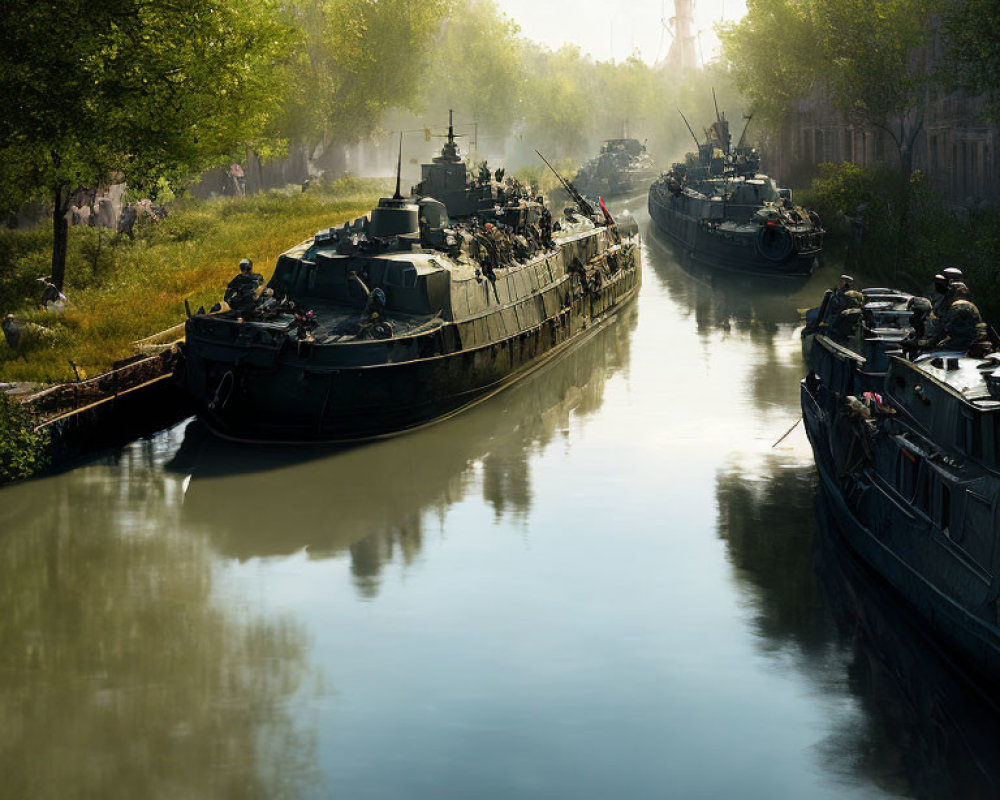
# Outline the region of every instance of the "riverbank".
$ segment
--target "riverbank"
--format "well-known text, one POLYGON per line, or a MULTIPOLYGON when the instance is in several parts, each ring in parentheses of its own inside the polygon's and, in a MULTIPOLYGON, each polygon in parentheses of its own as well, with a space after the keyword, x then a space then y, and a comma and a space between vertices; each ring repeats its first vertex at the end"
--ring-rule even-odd
POLYGON ((241 257, 253 259, 256 270, 269 277, 279 254, 316 231, 365 214, 389 186, 382 180, 343 179, 302 192, 270 193, 251 197, 177 201, 164 220, 142 220, 136 227, 134 240, 110 235, 105 229, 71 227, 66 287, 68 304, 60 313, 38 310, 33 299, 39 294, 38 276, 47 274, 51 230, 44 226, 26 231, 0 231, 0 312, 15 314, 23 330, 18 353, 0 338, 0 383, 9 385, 0 395, 0 485, 51 470, 102 442, 118 441, 129 432, 140 434, 157 420, 176 420, 168 405, 184 406, 170 386, 154 386, 135 380, 119 387, 118 374, 132 367, 109 371, 137 354, 136 342, 176 327, 173 338, 181 337, 186 301, 193 310, 218 302, 241 257), (22 396, 37 398, 70 389, 87 389, 66 408, 42 415, 38 402, 26 405, 7 391, 16 385, 22 396), (116 380, 87 381, 99 375, 116 380))
POLYGON ((985 319, 1000 320, 1000 275, 994 266, 1000 261, 1000 209, 985 205, 976 208, 954 207, 929 187, 918 171, 904 181, 897 171, 881 168, 865 168, 849 163, 818 165, 819 173, 809 188, 795 193, 795 201, 818 212, 827 231, 826 251, 843 260, 847 270, 863 272, 890 286, 917 293, 932 292, 932 275, 947 266, 960 267, 985 319))
POLYGON ((0 339, 0 382, 57 383, 100 374, 135 353, 133 343, 185 320, 185 299, 193 310, 219 301, 241 258, 251 258, 257 270, 269 278, 278 254, 321 229, 365 214, 389 185, 383 180, 345 178, 301 192, 273 192, 249 197, 176 201, 164 220, 140 220, 135 227, 135 240, 111 235, 106 230, 71 227, 65 293, 70 301, 62 313, 39 311, 33 305, 41 289, 35 279, 48 274, 52 231, 45 226, 25 231, 0 231, 0 310, 46 330, 23 343, 20 356, 0 339))

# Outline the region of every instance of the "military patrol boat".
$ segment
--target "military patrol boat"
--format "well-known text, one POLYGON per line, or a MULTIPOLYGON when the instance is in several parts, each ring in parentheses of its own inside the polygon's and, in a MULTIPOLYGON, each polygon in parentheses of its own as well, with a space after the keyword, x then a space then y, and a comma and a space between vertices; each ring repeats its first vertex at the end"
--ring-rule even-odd
POLYGON ((582 198, 557 221, 542 204, 491 178, 472 179, 459 158, 451 130, 440 158, 426 167, 416 195, 401 196, 398 169, 395 195, 382 199, 367 217, 323 231, 280 256, 262 301, 248 311, 229 310, 191 315, 186 324, 184 381, 208 427, 226 437, 250 440, 307 441, 357 441, 408 430, 452 414, 500 390, 601 328, 637 295, 641 278, 638 235, 620 230, 608 213, 598 214, 582 198), (430 189, 449 199, 450 207, 427 194, 430 189))
POLYGON ((676 163, 650 186, 648 197, 649 214, 657 230, 684 250, 692 259, 708 266, 755 274, 778 275, 808 275, 817 264, 825 233, 815 213, 793 205, 788 190, 779 189, 772 178, 759 172, 760 159, 756 149, 744 147, 745 129, 736 148, 732 148, 728 121, 718 112, 716 122, 708 129, 706 142, 701 144, 691 130, 699 152, 689 154, 685 163, 676 163))
POLYGON ((635 191, 645 191, 650 183, 657 177, 658 171, 644 144, 633 138, 607 139, 602 146, 600 154, 582 167, 573 181, 576 188, 584 194, 594 197, 602 196, 606 198, 622 196, 635 191))
POLYGON ((899 292, 875 288, 853 293, 855 302, 842 304, 835 294, 810 313, 802 339, 809 372, 800 387, 804 421, 826 497, 851 548, 922 615, 930 632, 972 669, 995 683, 1000 676, 1000 549, 997 545, 1000 507, 1000 361, 976 323, 967 327, 969 335, 924 339, 920 309, 930 302, 899 292))

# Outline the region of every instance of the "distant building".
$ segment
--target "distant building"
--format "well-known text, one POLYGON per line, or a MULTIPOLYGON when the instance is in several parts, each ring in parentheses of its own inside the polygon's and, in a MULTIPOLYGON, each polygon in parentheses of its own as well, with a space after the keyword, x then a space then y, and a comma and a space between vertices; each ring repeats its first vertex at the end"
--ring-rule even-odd
MULTIPOLYGON (((938 88, 933 90, 926 109, 924 124, 915 142, 913 154, 914 167, 926 175, 931 185, 957 204, 974 205, 984 201, 1000 205, 1000 127, 984 120, 985 97, 938 88)), ((824 162, 851 162, 864 166, 898 163, 898 150, 886 131, 857 127, 835 110, 827 95, 821 90, 800 101, 797 110, 777 137, 763 145, 768 169, 790 185, 804 185, 815 172, 815 165, 824 162)), ((928 48, 931 63, 940 61, 940 38, 937 34, 928 48)), ((929 22, 936 30, 941 23, 933 16, 929 22)))

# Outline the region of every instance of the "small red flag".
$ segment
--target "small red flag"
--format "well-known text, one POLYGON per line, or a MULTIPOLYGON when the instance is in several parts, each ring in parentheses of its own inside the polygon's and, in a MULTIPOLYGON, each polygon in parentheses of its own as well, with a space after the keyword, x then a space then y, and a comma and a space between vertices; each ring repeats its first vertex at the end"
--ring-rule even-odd
POLYGON ((602 211, 605 218, 609 224, 614 224, 614 221, 604 201, 603 197, 598 197, 600 207, 602 211))

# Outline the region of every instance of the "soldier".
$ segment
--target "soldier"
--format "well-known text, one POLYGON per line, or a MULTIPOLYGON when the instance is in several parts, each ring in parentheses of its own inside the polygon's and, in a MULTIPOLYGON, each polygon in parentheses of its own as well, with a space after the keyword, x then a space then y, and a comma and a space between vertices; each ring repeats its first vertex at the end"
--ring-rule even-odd
POLYGON ((935 343, 935 347, 966 352, 972 351, 974 355, 981 357, 989 353, 992 348, 990 344, 986 326, 983 322, 979 309, 972 301, 967 287, 962 281, 956 281, 951 285, 949 293, 953 298, 940 321, 940 333, 935 343))
POLYGON ((819 311, 817 323, 819 327, 834 325, 841 312, 850 308, 860 308, 863 304, 863 295, 853 289, 854 279, 851 275, 842 274, 837 289, 827 292, 819 311))
POLYGON ((252 261, 248 259, 242 259, 239 266, 241 272, 231 280, 224 295, 224 299, 233 310, 241 312, 251 310, 257 302, 257 290, 265 283, 262 274, 252 272, 252 261))
POLYGON ((552 214, 544 203, 543 199, 540 195, 537 200, 541 206, 539 225, 541 237, 541 243, 546 249, 550 249, 554 247, 553 232, 554 231, 552 214))
POLYGON ((961 271, 954 267, 949 267, 934 275, 934 284, 936 293, 939 295, 933 303, 933 313, 935 317, 941 318, 954 298, 950 293, 951 286, 955 283, 964 281, 964 277, 961 271))
POLYGON ((51 276, 35 279, 43 284, 43 288, 39 302, 39 309, 43 310, 60 312, 65 308, 67 301, 66 297, 51 281, 51 276))
POLYGON ((939 296, 933 303, 931 320, 927 338, 932 342, 940 341, 945 336, 945 322, 950 308, 957 299, 971 300, 971 296, 967 286, 963 281, 963 273, 958 269, 950 266, 934 276, 935 289, 939 296))

